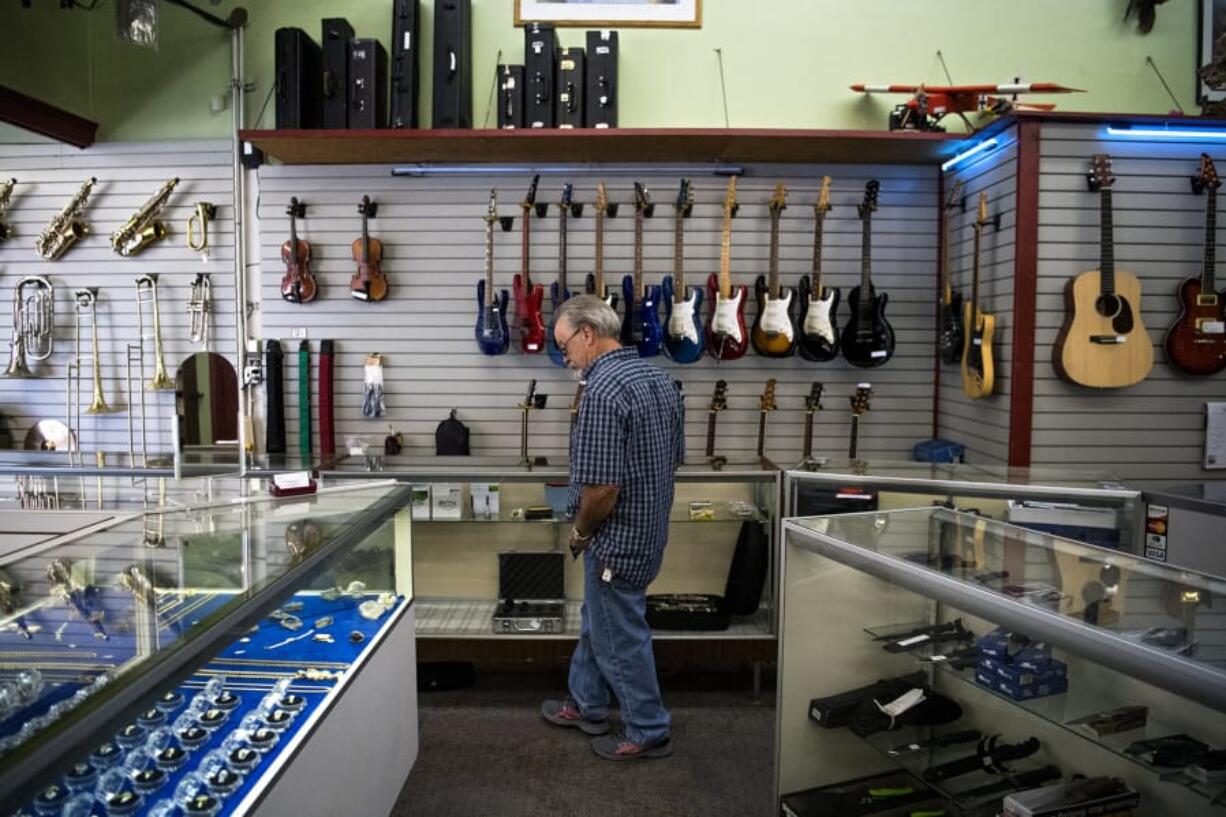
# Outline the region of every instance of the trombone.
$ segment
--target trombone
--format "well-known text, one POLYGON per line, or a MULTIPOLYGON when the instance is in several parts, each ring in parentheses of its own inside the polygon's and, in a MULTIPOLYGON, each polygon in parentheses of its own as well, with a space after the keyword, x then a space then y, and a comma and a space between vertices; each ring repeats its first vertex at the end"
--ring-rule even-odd
POLYGON ((38 275, 31 275, 20 279, 14 288, 13 305, 13 336, 10 343, 11 351, 10 360, 3 376, 11 378, 31 378, 37 376, 29 368, 28 361, 45 361, 52 355, 54 340, 54 289, 48 278, 38 275))
POLYGON ((146 386, 146 390, 155 391, 175 390, 174 380, 169 377, 165 365, 163 345, 160 328, 160 314, 157 295, 158 291, 158 274, 146 273, 135 278, 137 293, 138 317, 138 331, 141 342, 141 367, 143 375, 143 343, 146 338, 144 315, 146 305, 152 304, 152 322, 155 362, 155 374, 146 386))
POLYGON ((188 218, 186 241, 188 247, 194 251, 203 252, 208 248, 208 223, 216 217, 217 206, 209 202, 197 202, 195 212, 188 218))
MULTIPOLYGON (((97 330, 97 308, 98 287, 75 289, 75 323, 74 356, 67 365, 66 378, 68 439, 74 439, 74 429, 80 429, 80 377, 83 360, 81 353, 81 322, 83 317, 88 317, 90 324, 90 332, 93 390, 91 402, 85 410, 87 414, 96 415, 111 413, 112 409, 105 401, 102 391, 101 364, 99 354, 97 330)), ((79 458, 80 450, 79 433, 76 433, 78 444, 74 447, 70 446, 70 453, 75 450, 79 458)))
POLYGON ((212 309, 211 290, 211 281, 208 273, 198 273, 192 283, 189 302, 187 307, 190 323, 190 341, 193 345, 202 346, 207 350, 209 333, 209 322, 212 309))

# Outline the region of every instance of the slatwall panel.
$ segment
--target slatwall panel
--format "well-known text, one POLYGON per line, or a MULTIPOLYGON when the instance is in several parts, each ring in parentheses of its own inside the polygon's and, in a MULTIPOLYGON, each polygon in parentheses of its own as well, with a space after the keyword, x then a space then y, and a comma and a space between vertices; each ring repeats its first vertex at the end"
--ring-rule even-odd
MULTIPOLYGON (((82 449, 127 450, 126 345, 138 340, 135 276, 157 272, 166 369, 172 378, 181 360, 198 349, 190 345, 186 308, 192 280, 197 272, 211 273, 213 310, 209 347, 233 361, 234 290, 233 257, 233 192, 230 144, 226 141, 181 141, 150 143, 105 143, 83 150, 51 143, 0 144, 0 177, 18 179, 7 215, 16 235, 0 246, 0 313, 4 314, 3 349, 11 335, 10 309, 15 283, 26 275, 47 275, 55 288, 55 349, 51 360, 30 366, 42 377, 30 380, 0 379, 0 406, 19 447, 29 426, 46 417, 65 421, 65 367, 73 352, 75 288, 98 286, 98 334, 104 398, 119 413, 97 416, 83 414, 92 393, 90 366, 86 365, 82 382, 82 449), (132 259, 112 253, 109 237, 173 175, 181 179, 161 214, 171 234, 132 259), (34 249, 35 238, 91 175, 98 180, 81 216, 92 231, 53 263, 42 259, 34 249), (185 245, 187 220, 201 199, 219 205, 218 218, 208 227, 211 253, 207 262, 185 245)), ((146 393, 150 450, 169 451, 173 395, 170 391, 146 393)), ((153 343, 146 343, 146 381, 153 375, 153 343)), ((88 322, 83 322, 83 354, 88 354, 88 322)))
POLYGON ((1189 178, 1197 172, 1200 153, 1207 152, 1220 167, 1226 167, 1226 148, 1219 144, 1108 138, 1104 126, 1044 123, 1041 134, 1039 240, 1033 454, 1033 464, 1116 471, 1124 479, 1149 482, 1177 482, 1221 476, 1202 469, 1204 402, 1226 398, 1226 380, 1221 375, 1200 379, 1182 374, 1167 363, 1161 339, 1179 311, 1175 291, 1180 279, 1201 274, 1206 198, 1191 194, 1189 178), (1116 268, 1137 274, 1143 289, 1141 314, 1155 349, 1155 366, 1147 379, 1131 388, 1093 391, 1058 379, 1051 362, 1051 350, 1064 317, 1063 288, 1068 279, 1099 264, 1099 195, 1088 191, 1085 179, 1093 153, 1111 154, 1116 182, 1113 188, 1116 268))
POLYGON ((966 445, 968 462, 1005 465, 1008 461, 1010 414, 1009 401, 1012 340, 1016 207, 1017 130, 1014 126, 996 137, 1002 145, 980 160, 960 167, 944 176, 945 198, 949 197, 956 184, 961 181, 966 209, 947 209, 950 274, 953 287, 968 303, 972 295, 974 252, 974 235, 979 193, 988 193, 988 219, 1001 215, 999 231, 993 225, 984 229, 981 241, 981 309, 995 316, 996 324, 992 348, 995 371, 995 388, 991 396, 973 401, 963 392, 960 365, 940 363, 939 435, 966 445))
MULTIPOLYGON (((473 337, 476 282, 484 275, 484 216, 491 187, 498 188, 501 215, 516 215, 530 180, 527 175, 392 178, 386 166, 269 166, 260 169, 262 334, 287 343, 286 391, 287 445, 292 453, 297 447, 297 340, 290 340, 293 329, 306 327, 315 363, 319 338, 337 339, 336 428, 338 447, 352 434, 378 444, 391 424, 406 434, 406 453, 433 453, 433 429, 453 406, 472 430, 474 454, 517 455, 519 443, 519 403, 532 377, 551 398, 547 409, 533 416, 533 448, 541 454, 564 454, 574 375, 552 365, 545 355, 489 358, 479 353, 473 337), (382 240, 392 294, 381 304, 362 304, 346 293, 354 265, 350 246, 362 227, 356 208, 364 193, 380 203, 379 217, 371 223, 372 235, 382 240), (317 302, 304 306, 287 304, 277 294, 283 271, 278 249, 288 237, 287 202, 294 195, 309 205, 299 235, 310 242, 321 291, 317 302), (387 417, 372 421, 361 416, 363 356, 376 351, 385 354, 387 417)), ((811 269, 813 210, 823 172, 834 177, 834 209, 826 222, 824 259, 827 284, 842 286, 844 298, 859 279, 861 231, 855 212, 869 175, 881 179, 881 205, 873 221, 874 284, 891 295, 889 313, 898 336, 898 354, 877 371, 858 370, 839 360, 826 364, 748 357, 718 365, 709 358, 688 367, 657 359, 684 382, 688 400, 688 443, 692 454, 704 450, 706 410, 716 379, 729 381, 729 409, 718 421, 721 454, 752 453, 756 446, 758 398, 768 377, 778 378, 778 411, 771 416, 767 454, 794 462, 803 434, 803 397, 813 379, 826 384, 826 409, 816 422, 816 453, 844 457, 850 424, 847 400, 858 380, 871 380, 876 390, 861 449, 878 458, 907 458, 912 444, 931 435, 933 382, 931 320, 934 303, 936 177, 933 168, 810 165, 802 168, 756 168, 738 183, 739 214, 733 223, 733 280, 748 285, 768 266, 770 192, 780 173, 790 191, 781 234, 781 274, 788 285, 811 269)), ((687 283, 697 284, 718 267, 724 179, 694 177, 695 208, 685 231, 687 283)), ((678 181, 644 168, 642 178, 659 206, 645 230, 645 279, 656 284, 673 268, 673 207, 678 181)), ((633 270, 633 180, 623 175, 607 179, 611 199, 622 204, 619 215, 606 221, 606 283, 612 285, 633 270)), ((594 257, 593 210, 598 170, 573 176, 576 199, 589 205, 569 229, 569 284, 580 288, 594 257)), ((534 220, 532 250, 534 281, 547 285, 557 274, 557 207, 545 220, 534 220)), ((496 288, 509 287, 520 262, 519 221, 510 233, 496 232, 496 288)), ((538 200, 557 201, 564 178, 543 176, 538 200)))

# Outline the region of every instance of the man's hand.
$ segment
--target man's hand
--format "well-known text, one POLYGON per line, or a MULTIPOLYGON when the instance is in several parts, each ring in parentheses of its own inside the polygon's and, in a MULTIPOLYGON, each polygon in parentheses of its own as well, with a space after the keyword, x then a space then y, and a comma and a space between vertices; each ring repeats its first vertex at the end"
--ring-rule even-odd
POLYGON ((577 527, 572 526, 569 537, 569 548, 574 558, 577 558, 587 547, 590 544, 592 536, 589 534, 585 536, 581 534, 577 527))

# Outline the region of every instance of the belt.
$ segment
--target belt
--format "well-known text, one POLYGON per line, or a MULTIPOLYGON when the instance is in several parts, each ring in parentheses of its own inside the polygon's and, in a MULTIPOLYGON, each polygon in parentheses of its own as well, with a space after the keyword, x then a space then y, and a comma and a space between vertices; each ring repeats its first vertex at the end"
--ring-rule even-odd
POLYGON ((268 340, 266 346, 266 438, 265 451, 270 454, 285 454, 285 424, 283 394, 283 352, 278 340, 268 340))

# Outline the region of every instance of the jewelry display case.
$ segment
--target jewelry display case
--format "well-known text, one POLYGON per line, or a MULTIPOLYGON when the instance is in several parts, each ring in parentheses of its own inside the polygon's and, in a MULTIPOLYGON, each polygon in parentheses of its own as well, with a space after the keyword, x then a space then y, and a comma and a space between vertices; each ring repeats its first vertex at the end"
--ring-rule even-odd
POLYGON ((1224 813, 1226 709, 1225 581, 947 508, 931 507, 785 520, 777 720, 777 812, 786 815, 909 813, 893 809, 939 808, 957 814, 998 814, 1010 792, 1074 779, 1075 774, 1123 780, 1118 807, 1100 813, 1207 815, 1224 813), (830 811, 830 802, 857 802, 853 810, 830 811))
POLYGON ((84 487, 101 489, 104 501, 91 510, 0 510, 4 531, 32 531, 26 539, 7 532, 0 540, 0 799, 24 815, 215 814, 388 813, 416 756, 416 683, 411 668, 415 660, 409 488, 390 480, 342 483, 305 495, 275 500, 262 480, 213 478, 174 481, 157 492, 157 481, 84 477, 84 487))

